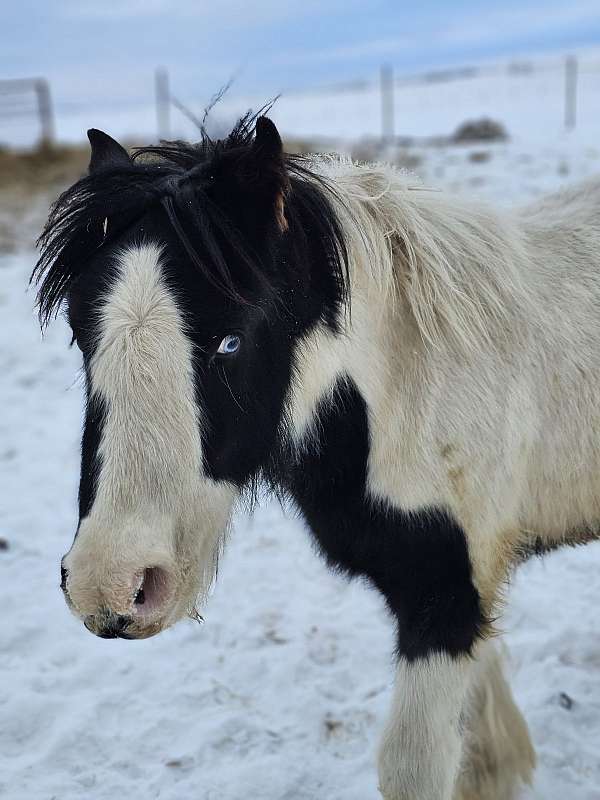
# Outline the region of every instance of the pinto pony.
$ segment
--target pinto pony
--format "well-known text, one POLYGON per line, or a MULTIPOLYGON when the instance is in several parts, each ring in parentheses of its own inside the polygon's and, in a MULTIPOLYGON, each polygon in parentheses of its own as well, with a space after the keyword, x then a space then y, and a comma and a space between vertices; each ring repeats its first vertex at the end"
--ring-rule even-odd
POLYGON ((379 754, 380 790, 386 800, 509 800, 531 776, 535 759, 525 724, 513 702, 492 638, 510 568, 530 552, 597 537, 600 517, 600 186, 589 184, 512 215, 433 192, 391 168, 328 158, 285 155, 278 132, 268 118, 245 116, 225 140, 141 148, 132 157, 115 141, 97 129, 89 132, 92 150, 89 173, 57 199, 40 239, 41 256, 35 271, 42 323, 65 304, 74 340, 82 351, 87 391, 77 535, 62 565, 62 586, 68 605, 91 632, 103 637, 150 637, 194 611, 211 586, 236 497, 265 482, 297 506, 330 566, 352 576, 363 576, 382 593, 397 625, 397 686, 379 754))

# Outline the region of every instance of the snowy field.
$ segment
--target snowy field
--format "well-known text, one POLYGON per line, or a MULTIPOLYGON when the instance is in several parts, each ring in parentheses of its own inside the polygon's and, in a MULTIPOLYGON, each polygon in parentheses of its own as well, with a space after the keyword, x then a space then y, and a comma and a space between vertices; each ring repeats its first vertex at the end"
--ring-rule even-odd
MULTIPOLYGON (((395 134, 416 137, 448 135, 468 117, 490 116, 503 121, 513 137, 526 137, 528 141, 546 141, 564 128, 565 84, 565 54, 552 54, 481 65, 478 72, 456 80, 412 80, 396 73, 394 116, 395 134)), ((376 73, 363 75, 364 85, 328 87, 288 92, 284 86, 270 115, 283 133, 298 138, 327 137, 331 142, 381 134, 381 99, 379 77, 376 73)), ((154 102, 154 75, 148 72, 146 93, 136 81, 135 92, 127 97, 127 84, 119 88, 117 101, 110 87, 103 84, 92 88, 92 94, 64 95, 65 87, 59 83, 51 85, 56 107, 56 134, 60 142, 80 142, 90 126, 104 129, 115 137, 141 144, 156 138, 156 110, 154 102)), ((572 51, 578 58, 577 107, 578 136, 584 134, 589 142, 600 141, 600 48, 588 48, 572 51)), ((221 130, 250 108, 258 109, 280 92, 249 94, 239 89, 235 79, 232 85, 209 118, 221 130)), ((3 117, 0 141, 15 146, 30 146, 38 134, 37 122, 26 116, 3 117)), ((180 76, 171 75, 171 91, 200 119, 211 95, 196 90, 185 90, 180 76)), ((178 109, 170 108, 170 137, 197 138, 197 129, 178 109)))
MULTIPOLYGON (((137 642, 95 639, 69 614, 59 591, 59 562, 74 534, 82 400, 76 348, 69 351, 67 326, 59 320, 42 341, 32 311, 34 297, 25 290, 34 255, 29 244, 36 224, 34 213, 21 232, 17 252, 0 256, 0 534, 10 545, 0 556, 0 797, 4 800, 364 800, 379 798, 373 751, 391 699, 393 628, 377 595, 359 583, 350 584, 329 574, 313 552, 302 523, 270 502, 249 518, 238 516, 212 598, 204 610, 205 625, 186 622, 156 638, 137 642)), ((600 800, 600 543, 527 563, 514 578, 504 619, 513 689, 530 725, 540 759, 534 789, 525 796, 531 800, 600 800)), ((520 140, 504 145, 412 151, 403 155, 429 183, 506 204, 525 202, 543 192, 600 171, 600 146, 588 135, 535 147, 520 140)))

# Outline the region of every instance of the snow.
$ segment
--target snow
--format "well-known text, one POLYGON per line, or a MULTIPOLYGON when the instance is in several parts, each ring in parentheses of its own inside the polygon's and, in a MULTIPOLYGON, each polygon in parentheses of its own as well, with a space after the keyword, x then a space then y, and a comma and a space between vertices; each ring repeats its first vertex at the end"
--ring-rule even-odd
MULTIPOLYGON (((23 244, 17 253, 0 256, 0 390, 3 403, 0 424, 0 534, 10 545, 0 556, 0 603, 3 627, 0 636, 0 797, 9 800, 93 800, 140 797, 167 800, 377 800, 374 751, 391 697, 393 631, 380 597, 360 583, 349 583, 329 573, 314 553, 302 523, 270 501, 249 517, 239 514, 223 560, 215 592, 203 612, 206 623, 185 622, 153 639, 137 642, 95 639, 68 612, 58 587, 60 556, 69 548, 74 530, 82 401, 77 350, 67 348, 69 335, 61 319, 41 338, 32 312, 33 296, 25 291, 34 256, 27 243, 32 234, 32 219, 21 232, 23 244)), ((519 570, 511 587, 503 624, 511 654, 511 683, 532 731, 539 758, 535 787, 525 796, 531 800, 600 800, 600 643, 598 619, 600 596, 600 547, 599 543, 533 560, 519 570)), ((506 204, 522 202, 544 191, 600 171, 600 150, 585 145, 586 137, 554 138, 542 148, 531 137, 503 145, 411 150, 420 160, 417 170, 430 182, 506 204)))
MULTIPOLYGON (((565 106, 565 54, 555 54, 494 63, 480 63, 472 76, 443 81, 406 78, 397 72, 394 95, 394 122, 396 134, 419 137, 450 134, 467 118, 487 116, 501 120, 513 136, 544 140, 559 134, 564 128, 565 106)), ((316 87, 302 91, 282 91, 270 114, 283 133, 291 137, 310 139, 317 137, 354 140, 364 136, 379 136, 381 132, 381 95, 378 75, 362 75, 362 85, 316 87)), ((80 142, 91 125, 106 130, 117 138, 144 144, 156 135, 156 109, 154 103, 154 76, 148 73, 147 92, 117 103, 109 90, 105 98, 96 97, 91 101, 84 96, 64 102, 59 93, 56 98, 56 134, 60 142, 80 142)), ((600 140, 600 51, 597 47, 573 51, 578 58, 577 100, 577 126, 579 134, 591 142, 600 140)), ((250 108, 259 109, 277 93, 239 93, 235 82, 210 117, 225 127, 250 108)), ((27 147, 37 134, 37 119, 18 117, 4 117, 0 142, 27 147)), ((170 112, 172 137, 197 138, 197 128, 173 106, 170 112)), ((182 96, 175 78, 170 89, 199 118, 210 97, 186 94, 182 96)))

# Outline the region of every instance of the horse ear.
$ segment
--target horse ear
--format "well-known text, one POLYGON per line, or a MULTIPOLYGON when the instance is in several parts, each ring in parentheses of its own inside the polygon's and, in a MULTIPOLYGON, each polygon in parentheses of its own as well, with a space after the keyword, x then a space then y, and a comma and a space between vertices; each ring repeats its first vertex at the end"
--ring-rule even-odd
POLYGON ((107 134, 100 130, 91 128, 86 132, 91 146, 91 157, 89 167, 89 172, 91 173, 104 168, 116 166, 120 164, 130 164, 130 159, 128 153, 119 143, 107 134))
POLYGON ((263 157, 277 159, 282 159, 283 153, 283 146, 281 138, 275 125, 267 116, 261 116, 256 120, 255 131, 255 138, 253 144, 253 150, 255 154, 263 157))
POLYGON ((277 224, 280 231, 284 232, 289 228, 285 215, 285 198, 290 188, 290 184, 284 160, 282 140, 274 123, 264 115, 256 119, 255 137, 252 147, 252 154, 258 166, 259 178, 265 182, 270 193, 277 224))

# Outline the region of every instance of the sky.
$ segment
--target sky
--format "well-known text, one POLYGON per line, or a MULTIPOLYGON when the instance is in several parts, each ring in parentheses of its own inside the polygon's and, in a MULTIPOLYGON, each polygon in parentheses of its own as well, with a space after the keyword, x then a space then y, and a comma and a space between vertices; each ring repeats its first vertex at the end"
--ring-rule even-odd
POLYGON ((578 48, 600 43, 600 5, 597 0, 490 0, 422 0, 410 3, 387 0, 210 0, 123 0, 119 3, 105 0, 21 0, 3 3, 0 15, 0 78, 43 76, 50 80, 58 112, 110 104, 114 108, 152 101, 154 69, 161 64, 169 70, 173 93, 202 108, 218 88, 234 77, 234 93, 270 96, 376 76, 382 63, 392 64, 398 75, 442 66, 461 65, 533 52, 578 48))

